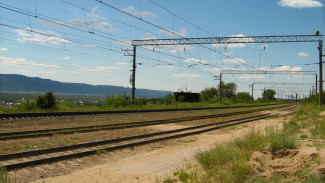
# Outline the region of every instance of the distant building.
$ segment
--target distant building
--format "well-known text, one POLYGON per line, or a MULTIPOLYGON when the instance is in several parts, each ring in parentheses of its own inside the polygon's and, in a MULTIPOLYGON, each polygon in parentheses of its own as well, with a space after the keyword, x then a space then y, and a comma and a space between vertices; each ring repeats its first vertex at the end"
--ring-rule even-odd
POLYGON ((199 102, 199 98, 200 94, 198 93, 182 92, 174 92, 174 97, 176 101, 187 102, 199 102))

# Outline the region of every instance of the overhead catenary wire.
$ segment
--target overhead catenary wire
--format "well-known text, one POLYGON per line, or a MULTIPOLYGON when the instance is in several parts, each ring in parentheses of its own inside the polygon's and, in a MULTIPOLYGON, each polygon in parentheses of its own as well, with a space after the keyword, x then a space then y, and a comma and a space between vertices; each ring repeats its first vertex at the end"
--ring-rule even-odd
MULTIPOLYGON (((175 32, 169 30, 146 20, 140 18, 127 12, 121 10, 107 3, 103 2, 103 0, 94 0, 109 7, 122 13, 137 19, 146 23, 157 28, 172 34, 181 38, 185 38, 185 37, 175 32)), ((211 51, 215 52, 224 56, 228 58, 244 65, 253 69, 255 69, 256 68, 246 63, 232 57, 228 55, 226 55, 221 52, 210 48, 202 45, 198 45, 205 48, 211 51)))
MULTIPOLYGON (((20 11, 18 11, 18 12, 28 16, 30 17, 31 16, 36 18, 40 18, 39 17, 33 16, 29 14, 29 12, 26 13, 22 12, 21 11, 26 11, 24 10, 19 9, 20 11)), ((105 38, 111 39, 115 41, 121 42, 121 43, 130 45, 130 43, 125 42, 114 39, 107 37, 105 38)), ((163 52, 159 52, 159 53, 173 57, 179 58, 179 57, 169 54, 163 52)), ((80 31, 86 32, 89 33, 89 32, 78 28, 74 28, 80 31)), ((66 25, 64 23, 60 22, 58 22, 59 25, 66 26, 66 25)), ((12 11, 16 12, 17 11, 12 9, 8 8, 12 11)), ((34 31, 31 32, 38 33, 40 32, 34 31)), ((43 18, 44 21, 47 21, 47 19, 45 19, 43 18)), ((144 48, 144 49, 149 50, 151 49, 144 48)), ((46 17, 48 18, 52 19, 54 18, 46 17)), ((48 21, 52 22, 53 21, 49 20, 48 21)), ((71 27, 69 26, 67 26, 67 27, 71 27)), ((181 58, 184 59, 186 58, 181 58)), ((1 8, 1 4, 0 6, 1 8)), ((43 16, 45 17, 47 16, 43 16)), ((116 49, 115 51, 117 51, 116 49)))
POLYGON ((173 15, 173 17, 176 17, 184 21, 185 22, 186 22, 191 25, 201 30, 202 30, 207 33, 213 36, 217 36, 214 34, 213 34, 210 32, 204 29, 199 26, 198 26, 191 22, 181 17, 173 12, 169 10, 163 6, 159 4, 153 0, 150 0, 152 3, 163 9, 173 15))

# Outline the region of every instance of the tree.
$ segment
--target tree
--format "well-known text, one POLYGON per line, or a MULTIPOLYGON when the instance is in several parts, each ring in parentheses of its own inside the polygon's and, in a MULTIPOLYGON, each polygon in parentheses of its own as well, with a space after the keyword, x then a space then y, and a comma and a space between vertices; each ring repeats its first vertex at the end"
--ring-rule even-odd
POLYGON ((276 92, 275 91, 271 89, 268 89, 264 91, 262 95, 262 97, 264 100, 275 101, 275 96, 276 92))
MULTIPOLYGON (((236 96, 237 87, 236 83, 230 82, 231 83, 227 83, 221 82, 221 93, 222 97, 224 97, 231 98, 236 96)), ((218 93, 220 90, 220 83, 218 86, 218 93)))
POLYGON ((36 98, 36 102, 37 106, 41 108, 42 109, 51 109, 55 108, 56 104, 56 100, 54 94, 51 92, 49 92, 44 95, 46 96, 39 96, 36 98))
POLYGON ((168 105, 173 104, 171 103, 175 101, 175 100, 172 94, 170 93, 168 93, 163 99, 163 103, 167 104, 168 105))
POLYGON ((201 91, 200 96, 200 100, 203 101, 208 101, 212 100, 216 98, 218 94, 218 92, 217 88, 213 87, 209 88, 205 88, 205 89, 201 91))
POLYGON ((239 92, 239 94, 238 92, 236 96, 237 102, 243 103, 248 102, 249 102, 254 100, 252 96, 247 92, 239 92))

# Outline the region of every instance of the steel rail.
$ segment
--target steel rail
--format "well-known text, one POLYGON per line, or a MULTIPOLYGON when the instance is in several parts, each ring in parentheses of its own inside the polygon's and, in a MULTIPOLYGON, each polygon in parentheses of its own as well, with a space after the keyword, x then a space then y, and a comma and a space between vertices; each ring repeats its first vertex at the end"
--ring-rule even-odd
POLYGON ((173 109, 159 109, 139 110, 126 110, 106 111, 93 111, 73 112, 52 112, 46 113, 42 112, 32 113, 10 113, 0 114, 0 119, 11 118, 17 118, 38 117, 51 117, 68 116, 89 115, 111 114, 115 114, 136 113, 141 113, 162 112, 170 112, 183 111, 204 110, 222 109, 243 108, 255 107, 273 105, 278 105, 276 104, 264 104, 260 105, 250 105, 232 106, 212 107, 197 108, 193 108, 173 109))
MULTIPOLYGON (((267 114, 257 115, 243 118, 239 118, 225 121, 208 124, 195 126, 174 130, 160 132, 147 134, 114 139, 103 141, 99 141, 86 143, 67 146, 64 146, 53 148, 22 152, 9 154, 4 154, 0 156, 1 160, 5 159, 20 158, 25 156, 38 155, 47 153, 66 151, 68 150, 93 146, 97 146, 102 144, 106 144, 138 139, 155 136, 162 135, 191 130, 198 129, 200 130, 194 131, 185 133, 151 139, 119 145, 113 146, 92 150, 87 150, 80 152, 67 154, 59 156, 55 156, 44 158, 23 162, 9 164, 3 165, 8 171, 20 168, 36 165, 54 162, 78 157, 82 157, 95 154, 99 150, 107 151, 111 151, 125 148, 137 146, 160 141, 165 140, 176 138, 183 137, 191 135, 198 134, 222 128, 236 125, 249 122, 256 120, 267 118, 274 115, 269 113, 267 114), (201 128, 209 127, 216 125, 221 125, 219 126, 203 129, 199 129, 201 128)), ((296 107, 289 109, 285 109, 292 111, 298 109, 296 107)))
MULTIPOLYGON (((195 116, 179 118, 166 119, 135 122, 125 123, 118 123, 105 125, 83 126, 68 128, 60 128, 54 129, 38 130, 22 131, 8 132, 0 133, 0 140, 9 140, 25 138, 32 138, 46 136, 52 136, 55 134, 72 134, 76 132, 81 133, 96 131, 103 130, 107 130, 122 129, 136 127, 155 125, 162 124, 171 123, 175 123, 179 122, 196 120, 220 117, 225 117, 233 115, 247 114, 276 108, 279 106, 274 106, 265 108, 247 111, 243 111, 226 113, 209 115, 195 116)), ((282 106, 290 106, 288 105, 279 105, 282 106)))
MULTIPOLYGON (((129 147, 132 147, 145 144, 166 140, 174 138, 182 137, 195 134, 198 134, 198 132, 195 133, 191 132, 189 133, 181 134, 164 137, 136 142, 113 146, 105 148, 100 148, 95 150, 91 150, 74 153, 63 155, 48 157, 29 161, 13 163, 14 164, 3 164, 3 165, 8 171, 21 168, 42 164, 55 162, 57 161, 70 159, 74 158, 87 156, 95 154, 98 150, 109 151, 121 149, 129 147)), ((147 137, 148 134, 147 134, 140 137, 127 137, 128 140, 132 140, 138 138, 143 138, 147 137)), ((262 117, 258 118, 247 117, 251 119, 248 119, 244 121, 247 122, 258 119, 262 119, 262 117)), ((263 118, 265 118, 270 116, 272 115, 266 114, 262 114, 263 118)), ((32 156, 32 152, 27 152, 28 156, 32 156)), ((63 151, 67 151, 69 147, 65 147, 63 151)), ((230 125, 225 125, 221 127, 232 126, 230 125)), ((226 121, 223 123, 228 123, 232 121, 226 121)), ((113 139, 113 141, 116 140, 120 140, 118 139, 113 139)), ((218 128, 214 127, 213 130, 218 128)), ((238 123, 235 124, 239 124, 239 121, 238 123)), ((231 120, 234 121, 236 120, 231 120)))

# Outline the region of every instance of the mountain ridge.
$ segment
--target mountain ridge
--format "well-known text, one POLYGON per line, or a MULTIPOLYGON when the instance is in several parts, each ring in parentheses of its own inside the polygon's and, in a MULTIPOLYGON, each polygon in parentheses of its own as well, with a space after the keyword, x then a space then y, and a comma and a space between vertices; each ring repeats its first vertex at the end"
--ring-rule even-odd
MULTIPOLYGON (((87 95, 110 95, 114 94, 116 95, 125 93, 131 96, 131 88, 127 87, 107 85, 95 85, 80 83, 72 83, 56 81, 49 79, 45 79, 37 77, 30 77, 22 75, 16 74, 0 74, 0 91, 5 92, 25 92, 42 93, 50 91, 54 93, 66 94, 87 95)), ((170 91, 166 91, 145 89, 136 89, 136 97, 156 98, 163 97, 169 93, 171 93, 170 91)))

